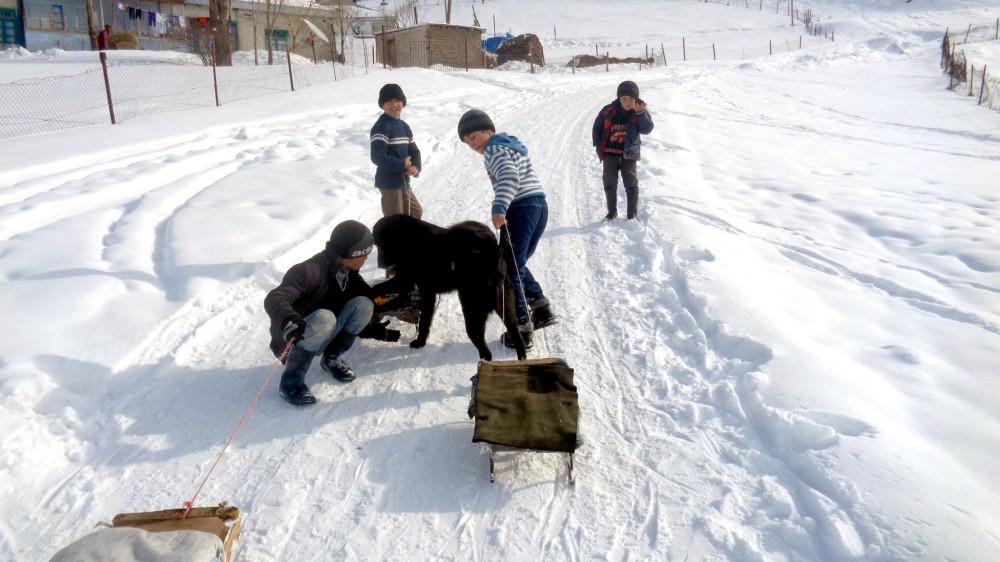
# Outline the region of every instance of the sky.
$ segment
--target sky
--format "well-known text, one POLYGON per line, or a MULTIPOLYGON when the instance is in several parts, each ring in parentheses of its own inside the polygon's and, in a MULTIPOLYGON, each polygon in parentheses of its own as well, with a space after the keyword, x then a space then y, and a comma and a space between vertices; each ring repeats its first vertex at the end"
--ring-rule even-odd
MULTIPOLYGON (((979 2, 815 2, 810 7, 837 30, 835 41, 804 42, 803 49, 755 55, 770 42, 788 44, 803 31, 772 11, 709 3, 636 0, 630 2, 490 0, 474 4, 480 21, 541 36, 549 64, 533 73, 515 62, 499 70, 411 69, 358 71, 339 81, 212 107, 135 116, 124 122, 0 140, 0 471, 0 560, 43 560, 117 513, 180 507, 195 491, 258 388, 274 370, 262 300, 288 268, 321 250, 333 226, 348 218, 372 225, 381 215, 367 146, 380 86, 398 82, 409 100, 403 113, 423 153, 424 170, 412 185, 429 222, 488 221, 492 191, 481 157, 459 142, 454 128, 462 112, 477 107, 526 145, 550 206, 549 226, 529 263, 561 321, 538 332, 529 358, 560 357, 576 370, 584 445, 576 452, 573 486, 560 456, 520 451, 499 454, 495 484, 465 412, 478 356, 466 337, 456 296, 442 296, 427 347, 413 351, 409 324, 399 343, 363 341, 345 356, 359 378, 341 385, 313 365, 306 380, 320 403, 296 409, 279 398, 274 377, 198 498, 202 506, 227 501, 244 511, 238 560, 471 560, 980 561, 1000 559, 1000 404, 1000 193, 1000 115, 947 85, 938 65, 942 32, 996 20, 1000 7, 979 2), (590 131, 595 117, 625 79, 637 81, 656 126, 641 142, 639 219, 609 221, 590 131), (667 66, 616 65, 572 72, 559 63, 597 48, 622 57, 662 43, 667 66), (716 44, 726 55, 679 60, 678 38, 691 47, 716 44)), ((0 73, 57 74, 76 54, 50 53, 0 58, 0 73)), ((499 342, 501 323, 494 316, 486 331, 496 359, 515 359, 499 342)), ((1000 66, 995 42, 970 46, 984 62, 1000 66)), ((471 23, 471 3, 457 2, 456 23, 471 23)), ((375 283, 385 276, 370 258, 361 273, 375 283)), ((442 16, 433 1, 422 7, 422 21, 442 16)))

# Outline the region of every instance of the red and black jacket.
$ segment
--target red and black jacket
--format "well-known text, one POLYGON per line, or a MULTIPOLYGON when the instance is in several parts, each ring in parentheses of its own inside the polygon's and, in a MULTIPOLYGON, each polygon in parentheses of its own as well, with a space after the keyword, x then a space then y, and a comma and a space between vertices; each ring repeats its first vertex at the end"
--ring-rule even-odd
MULTIPOLYGON (((629 110, 631 116, 628 120, 627 132, 625 141, 623 158, 630 160, 640 160, 640 134, 649 134, 653 129, 654 124, 648 110, 637 114, 629 110)), ((620 101, 616 100, 602 109, 595 120, 592 133, 593 146, 597 149, 598 158, 603 160, 605 148, 616 116, 627 111, 620 105, 620 101)))

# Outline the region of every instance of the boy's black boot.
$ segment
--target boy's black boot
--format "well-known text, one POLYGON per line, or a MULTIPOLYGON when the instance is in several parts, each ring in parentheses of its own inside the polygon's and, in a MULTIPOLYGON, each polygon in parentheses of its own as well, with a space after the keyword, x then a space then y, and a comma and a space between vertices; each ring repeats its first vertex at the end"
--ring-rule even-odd
POLYGON ((551 309, 549 300, 546 297, 535 301, 530 304, 530 314, 531 322, 535 330, 541 329, 554 324, 558 322, 558 318, 554 314, 551 309))
POLYGON ((296 346, 292 346, 285 363, 285 368, 279 386, 279 395, 292 405, 301 406, 315 404, 316 400, 304 382, 305 378, 314 355, 310 352, 296 346))
MULTIPOLYGON (((518 325, 518 330, 524 343, 526 349, 530 349, 533 346, 532 329, 531 323, 527 324, 518 325)), ((501 336, 501 341, 504 346, 515 350, 515 345, 514 343, 505 331, 501 336)))
POLYGON ((344 383, 354 381, 356 376, 350 366, 339 357, 351 348, 357 336, 346 331, 341 331, 333 338, 324 351, 321 361, 321 368, 332 376, 337 380, 344 383))

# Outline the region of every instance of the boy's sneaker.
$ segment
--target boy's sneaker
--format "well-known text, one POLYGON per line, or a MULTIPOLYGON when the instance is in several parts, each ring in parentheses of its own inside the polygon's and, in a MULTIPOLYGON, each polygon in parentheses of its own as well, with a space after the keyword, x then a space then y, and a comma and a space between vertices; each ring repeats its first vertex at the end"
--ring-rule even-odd
POLYGON ((331 355, 323 355, 320 363, 322 369, 332 375, 337 380, 346 383, 355 380, 355 374, 349 365, 338 357, 331 355))
POLYGON ((551 310, 550 304, 547 298, 543 298, 530 304, 530 316, 531 322, 535 330, 541 329, 554 324, 558 322, 558 319, 551 310))
POLYGON ((610 221, 614 220, 618 218, 618 214, 615 212, 610 212, 605 216, 604 220, 606 221, 610 221))

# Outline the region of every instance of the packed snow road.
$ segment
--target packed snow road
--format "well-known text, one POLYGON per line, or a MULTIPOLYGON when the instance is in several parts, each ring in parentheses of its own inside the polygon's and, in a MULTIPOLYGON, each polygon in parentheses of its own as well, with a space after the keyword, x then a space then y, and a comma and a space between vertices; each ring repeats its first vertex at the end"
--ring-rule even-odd
MULTIPOLYGON (((424 154, 424 171, 413 185, 430 222, 487 221, 491 192, 481 157, 458 141, 457 118, 470 106, 487 110, 499 128, 523 140, 548 195, 550 224, 530 265, 561 319, 538 334, 530 357, 562 356, 576 369, 585 446, 577 452, 576 487, 566 486, 564 464, 554 455, 503 453, 493 486, 465 413, 477 355, 465 336, 457 296, 442 297, 427 348, 411 350, 408 325, 399 344, 365 341, 346 357, 360 376, 350 385, 337 384, 314 366, 307 380, 320 402, 309 408, 290 408, 270 387, 200 497, 199 503, 233 502, 245 511, 240 560, 586 559, 899 560, 948 552, 944 535, 926 536, 941 522, 972 529, 956 559, 998 547, 986 530, 990 512, 958 500, 948 515, 888 496, 928 485, 915 457, 942 453, 921 443, 904 450, 890 444, 914 437, 863 406, 882 397, 836 390, 850 373, 881 389, 889 383, 854 363, 934 365, 952 358, 970 372, 996 335, 996 311, 978 304, 991 294, 992 255, 950 244, 899 244, 903 231, 884 226, 934 198, 948 207, 964 242, 978 221, 996 221, 996 199, 987 200, 981 173, 996 162, 999 138, 971 127, 950 131, 932 118, 911 124, 921 137, 889 149, 903 120, 874 134, 850 94, 801 95, 817 76, 804 70, 781 84, 764 68, 688 66, 646 71, 638 79, 657 126, 642 144, 640 221, 606 223, 599 165, 589 142, 593 118, 631 71, 535 75, 404 70, 206 112, 155 116, 125 124, 103 147, 89 146, 87 131, 71 131, 53 144, 65 157, 13 151, 0 184, 3 305, 12 327, 3 359, 6 419, 0 463, 12 476, 1 481, 0 559, 42 559, 116 512, 175 507, 188 498, 271 367, 262 299, 289 267, 321 249, 333 225, 349 217, 372 225, 380 215, 367 152, 376 89, 391 78, 404 86, 410 102, 404 113, 424 154), (939 193, 931 176, 914 197, 912 161, 930 158, 940 175, 962 173, 969 195, 939 193), (972 358, 932 357, 901 326, 972 342, 972 358), (772 149, 780 140, 821 143, 832 159, 796 152, 790 160, 772 149), (836 201, 870 196, 871 217, 836 201), (837 324, 886 316, 854 334, 837 324), (868 158, 890 168, 886 175, 858 170, 868 158), (964 257, 973 273, 942 262, 953 253, 964 257), (826 404, 807 393, 811 384, 832 396, 826 404), (847 340, 840 348, 825 348, 828 333, 847 340)), ((942 383, 967 404, 968 419, 990 419, 962 381, 942 383)), ((935 410, 939 403, 931 399, 887 409, 902 416, 935 410)), ((501 324, 493 318, 487 332, 497 358, 514 358, 497 343, 501 324)), ((954 473, 981 479, 979 459, 970 456, 954 473)), ((869 70, 858 64, 828 78, 833 84, 869 70)), ((372 259, 362 272, 373 282, 383 277, 372 259)), ((923 76, 923 59, 898 73, 923 76)))

